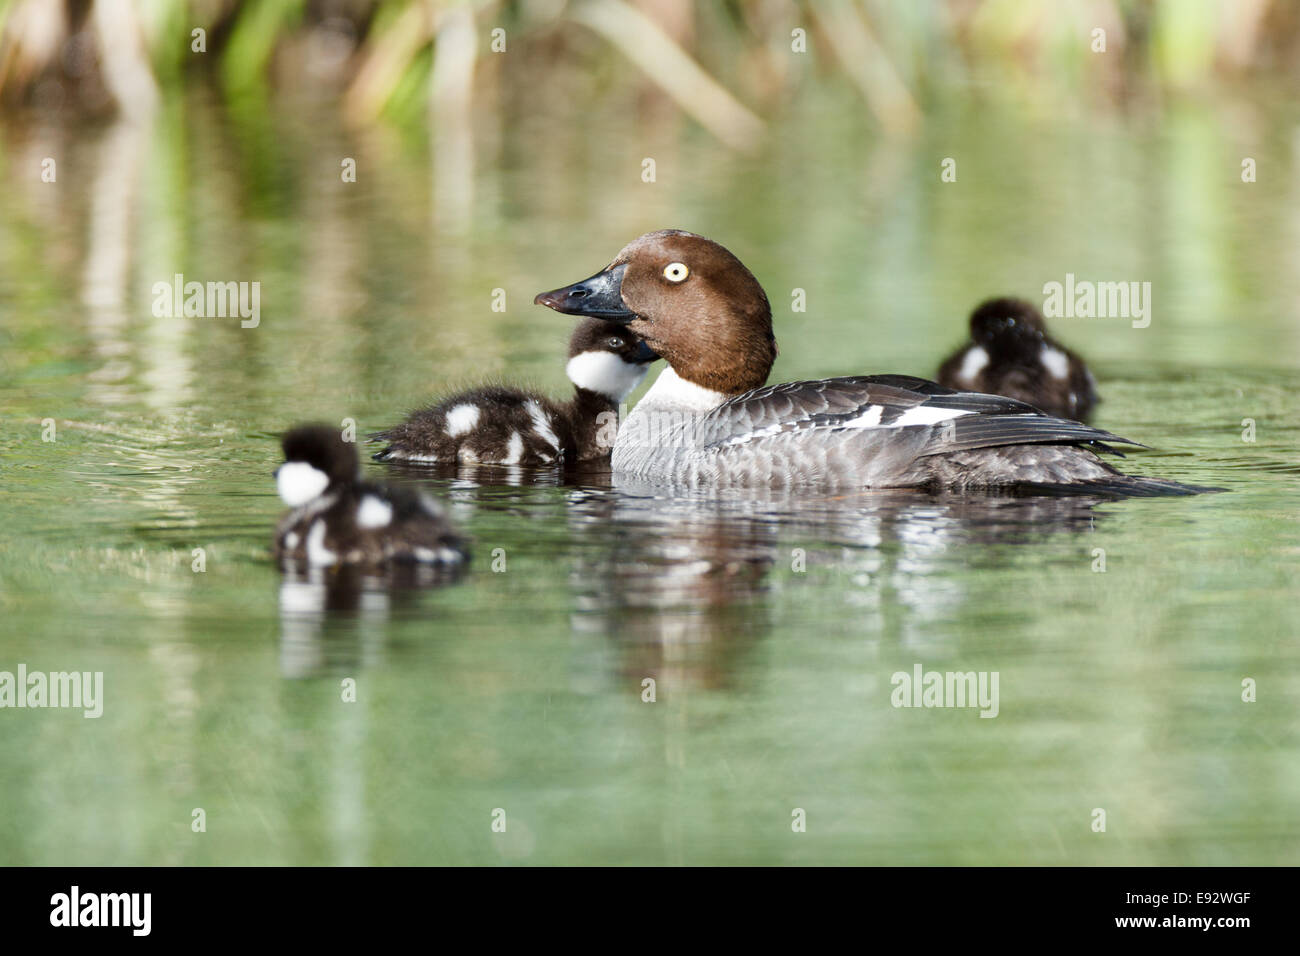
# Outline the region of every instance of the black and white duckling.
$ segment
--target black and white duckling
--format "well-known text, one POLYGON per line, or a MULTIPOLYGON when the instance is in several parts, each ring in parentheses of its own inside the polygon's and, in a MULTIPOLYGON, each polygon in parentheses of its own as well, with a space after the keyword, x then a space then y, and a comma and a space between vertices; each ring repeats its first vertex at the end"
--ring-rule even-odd
POLYGON ((355 446, 343 440, 337 429, 322 425, 299 425, 283 435, 282 443, 285 461, 275 472, 278 493, 290 510, 278 524, 274 544, 275 557, 283 564, 325 567, 336 565, 382 565, 390 562, 424 564, 451 567, 463 564, 469 556, 465 541, 451 525, 442 507, 424 493, 361 479, 355 446))
POLYGON ((994 298, 979 305, 970 316, 971 341, 942 363, 937 374, 938 383, 951 388, 1000 395, 1027 403, 1058 417, 1086 422, 1098 400, 1095 379, 1079 356, 1055 341, 1048 335, 1043 317, 1033 304, 1014 298, 994 298))
POLYGON ((460 393, 412 413, 403 423, 370 437, 372 441, 387 441, 389 446, 373 456, 376 460, 425 463, 448 462, 534 466, 608 459, 618 428, 618 404, 642 382, 651 364, 658 358, 636 335, 622 326, 591 318, 578 326, 570 341, 566 374, 575 387, 574 398, 562 404, 536 393, 502 385, 487 385, 460 393))

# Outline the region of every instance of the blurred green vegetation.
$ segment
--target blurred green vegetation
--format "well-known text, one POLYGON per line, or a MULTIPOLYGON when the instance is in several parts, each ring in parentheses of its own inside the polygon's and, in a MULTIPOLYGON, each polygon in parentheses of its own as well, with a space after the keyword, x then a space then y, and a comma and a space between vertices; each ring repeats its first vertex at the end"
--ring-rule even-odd
POLYGON ((1290 83, 1300 71, 1300 5, 1284 0, 944 0, 912 4, 873 0, 739 0, 711 3, 694 0, 150 0, 0 0, 0 105, 87 114, 147 107, 155 89, 170 97, 190 81, 213 82, 226 98, 262 101, 280 89, 305 92, 336 104, 349 123, 423 123, 430 112, 466 113, 476 87, 493 83, 505 53, 528 58, 555 83, 568 86, 630 70, 647 84, 629 94, 642 98, 653 88, 731 146, 753 146, 768 119, 809 85, 841 85, 853 91, 884 133, 909 132, 952 89, 1032 99, 1076 98, 1106 106, 1163 106, 1168 95, 1203 93, 1216 84, 1270 75, 1290 83))

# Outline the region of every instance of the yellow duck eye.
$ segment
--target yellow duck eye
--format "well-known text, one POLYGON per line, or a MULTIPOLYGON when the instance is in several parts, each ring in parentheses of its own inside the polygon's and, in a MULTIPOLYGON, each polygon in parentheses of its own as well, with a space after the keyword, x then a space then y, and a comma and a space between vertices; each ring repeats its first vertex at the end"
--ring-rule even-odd
POLYGON ((689 270, 687 266, 680 262, 673 262, 664 268, 663 274, 670 282, 679 283, 685 280, 689 275, 689 270))

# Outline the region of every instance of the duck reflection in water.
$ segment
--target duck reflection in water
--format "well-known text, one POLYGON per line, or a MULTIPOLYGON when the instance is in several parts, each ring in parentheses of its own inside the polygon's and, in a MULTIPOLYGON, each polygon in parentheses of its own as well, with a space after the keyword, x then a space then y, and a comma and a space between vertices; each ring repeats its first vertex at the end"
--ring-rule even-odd
POLYGON ((825 600, 827 574, 836 576, 835 594, 847 603, 835 626, 870 640, 890 640, 919 651, 938 642, 936 624, 967 600, 963 576, 951 573, 993 546, 1026 544, 1061 534, 1088 534, 1103 515, 1095 506, 1111 499, 1096 497, 1002 497, 942 496, 910 491, 814 495, 744 492, 661 495, 651 486, 636 490, 620 479, 618 490, 588 487, 570 493, 570 526, 599 545, 576 551, 571 578, 577 609, 572 622, 577 632, 607 634, 620 650, 616 670, 623 677, 715 689, 734 684, 745 660, 773 627, 772 615, 788 605, 825 600), (843 598, 845 574, 854 585, 843 598))
POLYGON ((627 678, 711 687, 728 686, 740 660, 769 628, 767 601, 757 600, 769 589, 769 573, 778 556, 777 527, 773 522, 739 519, 713 509, 706 501, 690 507, 668 500, 630 498, 586 489, 570 495, 570 523, 577 533, 589 533, 598 546, 576 550, 571 577, 576 609, 571 621, 576 632, 608 634, 618 646, 617 672, 627 678))
MULTIPOLYGON (((560 489, 574 542, 567 551, 575 633, 607 636, 615 651, 611 670, 621 679, 714 689, 735 687, 749 657, 787 607, 833 599, 845 603, 833 626, 867 640, 890 641, 919 652, 942 641, 942 620, 956 614, 968 597, 965 577, 952 571, 997 554, 989 547, 1027 545, 1060 535, 1087 535, 1106 514, 1096 507, 1113 499, 1099 496, 1027 497, 940 495, 904 490, 816 494, 745 490, 664 493, 662 487, 613 484, 607 472, 453 467, 438 487, 463 519, 472 511, 505 511, 519 521, 544 518, 560 489)), ((383 659, 382 624, 403 605, 414 605, 420 592, 456 579, 429 568, 398 568, 379 576, 345 568, 285 578, 281 592, 282 670, 289 677, 367 665, 383 659)), ((394 468, 399 481, 415 479, 394 468)))
POLYGON ((385 651, 385 626, 392 615, 419 608, 423 593, 457 581, 464 574, 460 568, 406 564, 377 569, 352 565, 287 572, 282 577, 279 593, 281 675, 287 678, 305 678, 331 673, 350 673, 382 663, 385 651))

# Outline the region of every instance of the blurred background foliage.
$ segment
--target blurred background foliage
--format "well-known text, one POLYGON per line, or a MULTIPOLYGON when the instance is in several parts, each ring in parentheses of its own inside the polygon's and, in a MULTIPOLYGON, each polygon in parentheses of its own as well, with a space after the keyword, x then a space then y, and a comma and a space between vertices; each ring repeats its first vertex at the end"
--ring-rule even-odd
POLYGON ((499 81, 500 52, 518 52, 546 66, 549 82, 640 98, 653 88, 731 146, 746 149, 764 134, 764 122, 811 85, 831 84, 851 87, 881 131, 896 133, 911 130, 935 100, 953 91, 1054 102, 1073 97, 1091 104, 1160 107, 1170 97, 1197 95, 1266 72, 1294 77, 1300 69, 1300 4, 1285 0, 941 0, 915 4, 881 0, 724 0, 215 0, 0 0, 0 104, 91 116, 111 111, 138 112, 190 82, 212 82, 228 101, 257 101, 283 89, 336 103, 348 123, 420 123, 430 110, 463 113, 471 108, 474 89, 499 81), (799 59, 788 54, 800 42, 824 55, 799 59), (641 81, 629 88, 615 79, 630 66, 641 81), (1105 56, 1098 56, 1096 30, 1105 30, 1105 56))

